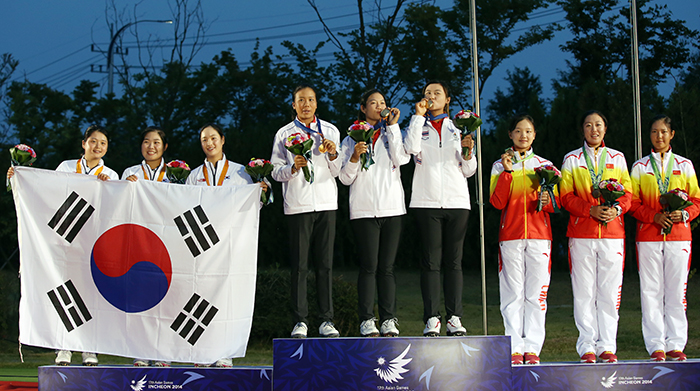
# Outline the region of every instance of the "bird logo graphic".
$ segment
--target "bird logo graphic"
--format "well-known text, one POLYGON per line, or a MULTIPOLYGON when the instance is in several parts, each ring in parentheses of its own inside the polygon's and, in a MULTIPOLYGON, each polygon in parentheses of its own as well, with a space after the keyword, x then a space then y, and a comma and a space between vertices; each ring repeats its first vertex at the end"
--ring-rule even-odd
POLYGON ((604 388, 609 389, 613 387, 617 378, 616 375, 617 372, 614 372, 611 376, 606 379, 605 377, 602 377, 601 384, 604 388))
POLYGON ((411 346, 410 343, 407 348, 399 355, 388 363, 384 357, 379 357, 377 360, 379 367, 374 370, 378 377, 388 383, 394 383, 404 378, 400 375, 409 371, 409 370, 403 367, 412 361, 412 358, 404 359, 411 346))
POLYGON ((144 388, 146 384, 146 375, 144 375, 142 379, 138 381, 132 380, 131 383, 132 383, 130 386, 133 391, 142 391, 144 388))

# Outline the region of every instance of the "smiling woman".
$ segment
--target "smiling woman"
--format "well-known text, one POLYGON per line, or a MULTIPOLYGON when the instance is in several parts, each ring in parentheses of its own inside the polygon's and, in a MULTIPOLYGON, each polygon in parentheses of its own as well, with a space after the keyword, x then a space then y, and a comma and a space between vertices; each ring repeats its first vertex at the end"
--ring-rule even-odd
POLYGON ((576 347, 582 363, 607 362, 617 362, 616 341, 619 313, 619 299, 622 286, 625 248, 624 243, 625 233, 623 215, 631 206, 631 183, 624 155, 620 152, 606 147, 603 140, 608 126, 606 117, 600 111, 588 111, 583 116, 581 127, 585 141, 583 147, 566 154, 562 167, 562 180, 560 184, 561 203, 570 213, 568 230, 572 286, 574 298, 574 316, 579 335, 576 347), (593 192, 592 187, 609 178, 618 182, 624 187, 624 194, 614 206, 604 206, 593 192))

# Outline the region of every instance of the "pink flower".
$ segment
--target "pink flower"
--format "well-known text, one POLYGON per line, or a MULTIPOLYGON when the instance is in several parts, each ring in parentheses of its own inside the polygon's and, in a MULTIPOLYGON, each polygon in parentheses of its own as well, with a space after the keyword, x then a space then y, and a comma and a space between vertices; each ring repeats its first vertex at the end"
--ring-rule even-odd
POLYGON ((173 160, 165 165, 168 167, 173 168, 181 168, 188 171, 190 170, 190 168, 187 163, 181 160, 173 160))
POLYGON ((368 123, 365 121, 359 122, 361 121, 357 120, 347 129, 350 131, 360 130, 364 131, 368 131, 373 129, 373 126, 368 123))
POLYGON ((34 150, 30 147, 27 145, 23 144, 19 144, 14 147, 17 148, 17 149, 25 152, 29 152, 32 158, 36 158, 36 154, 34 150))

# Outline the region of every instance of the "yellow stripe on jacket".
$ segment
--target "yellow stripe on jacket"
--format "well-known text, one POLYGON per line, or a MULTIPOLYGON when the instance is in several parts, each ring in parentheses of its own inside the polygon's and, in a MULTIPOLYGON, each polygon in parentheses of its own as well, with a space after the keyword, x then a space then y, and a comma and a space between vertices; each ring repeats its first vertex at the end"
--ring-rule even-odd
MULTIPOLYGON (((538 195, 540 189, 539 180, 533 168, 545 165, 551 165, 551 162, 532 153, 532 149, 530 149, 525 159, 513 165, 513 174, 505 172, 500 159, 493 164, 491 173, 490 186, 490 202, 493 206, 502 211, 499 228, 499 241, 526 239, 543 239, 548 240, 552 239, 550 218, 549 213, 554 212, 552 201, 541 212, 537 212, 538 195)), ((558 188, 554 187, 555 197, 558 196, 558 188)), ((559 203, 558 197, 555 201, 559 203)))
MULTIPOLYGON (((606 226, 590 216, 590 207, 602 204, 599 199, 592 196, 592 181, 583 152, 583 148, 587 148, 591 160, 596 161, 596 165, 601 162, 601 156, 595 157, 594 152, 589 146, 585 146, 566 154, 562 166, 562 180, 560 184, 560 197, 563 206, 570 214, 567 230, 567 236, 571 238, 625 238, 624 223, 622 214, 611 221, 606 226)), ((618 199, 623 214, 629 210, 631 202, 631 183, 624 154, 613 149, 608 148, 602 178, 603 180, 613 178, 618 180, 625 189, 625 195, 618 199)))
POLYGON ((672 164, 672 171, 669 182, 668 190, 679 188, 687 192, 693 205, 685 209, 689 213, 690 219, 687 223, 674 223, 670 234, 666 235, 661 234, 661 226, 654 222, 654 216, 658 213, 663 213, 663 208, 659 201, 660 191, 649 158, 654 157, 660 171, 667 169, 667 162, 665 158, 662 164, 659 153, 653 153, 633 163, 631 175, 633 197, 630 212, 638 220, 636 241, 686 241, 693 240, 689 222, 700 214, 700 191, 695 171, 691 161, 681 156, 675 155, 672 164))

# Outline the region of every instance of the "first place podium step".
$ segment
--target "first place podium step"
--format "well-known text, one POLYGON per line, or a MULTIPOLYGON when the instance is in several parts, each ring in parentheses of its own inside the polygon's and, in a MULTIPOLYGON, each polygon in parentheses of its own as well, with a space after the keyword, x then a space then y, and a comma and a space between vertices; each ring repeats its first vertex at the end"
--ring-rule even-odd
POLYGON ((511 389, 510 337, 502 336, 450 337, 428 338, 424 337, 299 339, 277 339, 273 341, 274 380, 272 388, 276 391, 347 390, 393 391, 400 390, 467 390, 471 389, 504 390, 511 389))

